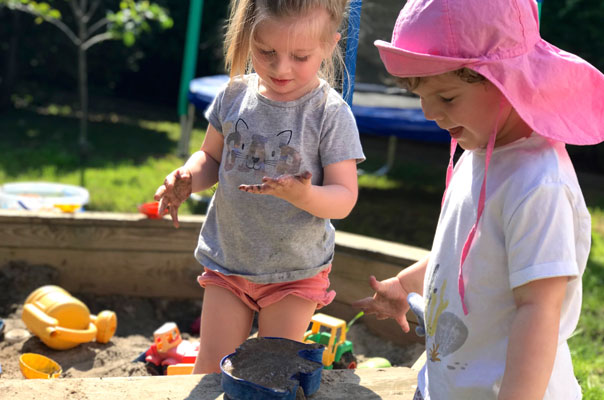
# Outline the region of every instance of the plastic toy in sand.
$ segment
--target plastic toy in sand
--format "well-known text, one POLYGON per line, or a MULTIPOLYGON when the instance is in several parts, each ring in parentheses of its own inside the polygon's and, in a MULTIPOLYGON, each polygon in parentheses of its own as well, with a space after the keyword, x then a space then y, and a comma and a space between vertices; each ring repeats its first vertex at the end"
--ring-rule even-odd
POLYGON ((357 368, 361 369, 366 368, 388 368, 392 367, 392 366, 389 360, 385 358, 381 357, 373 357, 359 363, 357 367, 357 368))
POLYGON ((79 300, 60 287, 52 285, 47 285, 39 288, 32 292, 26 300, 23 308, 22 319, 29 330, 49 347, 58 350, 63 350, 75 347, 82 343, 89 342, 95 340, 100 343, 107 343, 113 336, 117 327, 117 317, 113 311, 103 310, 97 315, 91 315, 87 306, 79 300))
POLYGON ((190 342, 182 339, 178 326, 173 322, 167 322, 154 331, 154 342, 149 349, 142 353, 134 361, 145 362, 148 371, 154 375, 172 375, 187 374, 191 373, 194 364, 199 350, 199 343, 190 342))
POLYGON ((42 355, 34 353, 25 353, 20 356, 19 361, 20 369, 25 378, 30 379, 45 379, 58 378, 62 372, 62 368, 58 363, 51 359, 42 355))
POLYGON ((357 365, 357 360, 353 353, 353 343, 345 338, 348 328, 357 318, 353 319, 348 327, 345 321, 341 319, 321 313, 313 314, 311 321, 311 330, 307 331, 303 340, 306 344, 314 342, 324 345, 325 349, 322 360, 325 369, 355 369, 357 365))

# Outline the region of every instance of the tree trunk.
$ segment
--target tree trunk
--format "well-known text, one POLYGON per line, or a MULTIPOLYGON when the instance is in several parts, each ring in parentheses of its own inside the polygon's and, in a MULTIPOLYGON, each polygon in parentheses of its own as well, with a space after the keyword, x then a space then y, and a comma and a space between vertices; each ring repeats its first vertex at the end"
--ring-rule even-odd
POLYGON ((5 72, 0 84, 0 111, 8 109, 11 105, 11 96, 16 79, 18 70, 17 65, 17 51, 19 44, 19 40, 21 33, 21 27, 20 12, 12 12, 12 26, 6 61, 4 67, 5 72))
MULTIPOLYGON (((80 185, 85 187, 85 170, 86 162, 90 152, 90 147, 88 139, 88 107, 87 64, 87 58, 86 49, 82 47, 86 39, 86 23, 79 17, 78 24, 78 34, 80 41, 78 48, 78 81, 80 104, 81 111, 80 120, 79 150, 80 154, 80 185)), ((82 8, 83 13, 86 8, 82 8)))
POLYGON ((79 94, 81 114, 80 119, 80 131, 79 142, 80 150, 84 150, 84 154, 86 154, 89 146, 88 141, 87 123, 88 121, 88 99, 87 76, 87 66, 86 51, 80 46, 78 49, 78 78, 79 94))

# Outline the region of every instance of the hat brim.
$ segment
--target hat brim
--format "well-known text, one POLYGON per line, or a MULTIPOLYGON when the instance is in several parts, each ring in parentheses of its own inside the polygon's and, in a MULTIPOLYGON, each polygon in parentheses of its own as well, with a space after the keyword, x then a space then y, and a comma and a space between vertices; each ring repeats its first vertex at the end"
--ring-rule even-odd
POLYGON ((470 65, 479 61, 478 59, 459 58, 442 56, 414 52, 398 48, 387 42, 381 40, 377 40, 373 43, 378 49, 383 63, 387 71, 392 75, 400 77, 415 77, 435 75, 453 71, 470 65))
POLYGON ((405 77, 420 77, 440 74, 466 67, 483 75, 501 91, 521 117, 535 132, 554 140, 576 145, 589 145, 604 142, 604 75, 589 63, 574 54, 563 51, 541 39, 532 49, 520 56, 504 59, 493 60, 470 58, 457 58, 417 53, 397 48, 385 41, 376 41, 380 56, 388 72, 394 76, 405 77))

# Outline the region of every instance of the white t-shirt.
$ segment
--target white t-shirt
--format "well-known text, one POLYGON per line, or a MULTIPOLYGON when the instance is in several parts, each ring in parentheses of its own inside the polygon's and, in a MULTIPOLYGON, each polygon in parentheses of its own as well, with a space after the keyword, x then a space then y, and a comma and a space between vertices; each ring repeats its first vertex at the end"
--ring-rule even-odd
POLYGON ((470 314, 464 315, 458 288, 458 275, 462 248, 476 219, 479 195, 485 168, 485 150, 465 151, 457 163, 441 212, 424 283, 427 363, 418 378, 418 385, 425 399, 442 400, 450 399, 477 400, 496 399, 503 378, 509 334, 516 309, 512 289, 537 279, 561 276, 574 277, 569 280, 561 313, 558 349, 552 374, 544 400, 572 400, 581 398, 581 391, 574 375, 567 340, 576 327, 580 314, 582 291, 581 279, 589 254, 591 229, 590 218, 571 162, 564 145, 534 134, 530 137, 494 149, 488 171, 485 208, 473 243, 464 264, 465 300, 470 314))

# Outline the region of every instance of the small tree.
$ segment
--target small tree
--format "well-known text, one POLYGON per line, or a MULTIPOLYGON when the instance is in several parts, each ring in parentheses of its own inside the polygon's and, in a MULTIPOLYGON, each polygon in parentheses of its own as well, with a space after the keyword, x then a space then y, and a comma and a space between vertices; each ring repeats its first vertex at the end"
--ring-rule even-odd
POLYGON ((79 148, 81 157, 84 158, 89 148, 87 128, 88 118, 88 76, 86 51, 95 45, 108 40, 122 40, 126 46, 131 46, 139 35, 150 30, 149 21, 156 21, 163 30, 172 27, 173 22, 165 9, 154 3, 147 1, 121 0, 119 11, 107 10, 104 15, 93 21, 102 0, 58 0, 46 2, 39 2, 28 0, 0 0, 0 6, 4 5, 13 10, 24 12, 33 15, 38 23, 46 22, 50 23, 62 31, 77 48, 78 60, 78 87, 81 112, 80 119, 79 148), (73 13, 75 27, 68 26, 62 19, 61 11, 52 5, 60 1, 68 3, 73 13))

